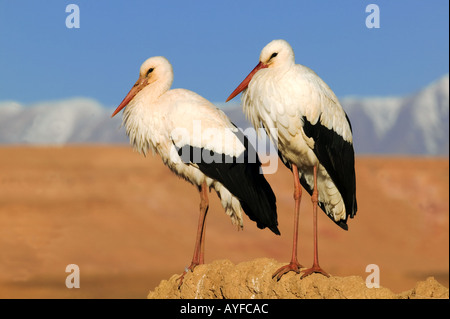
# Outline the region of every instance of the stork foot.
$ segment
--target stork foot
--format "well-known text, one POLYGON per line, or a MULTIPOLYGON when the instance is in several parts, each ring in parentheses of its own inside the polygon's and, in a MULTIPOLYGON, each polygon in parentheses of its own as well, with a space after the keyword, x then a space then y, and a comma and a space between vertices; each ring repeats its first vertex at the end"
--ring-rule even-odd
POLYGON ((193 272, 196 266, 197 266, 202 263, 200 263, 192 262, 190 266, 186 268, 185 267, 185 271, 182 274, 177 280, 180 282, 178 284, 178 288, 179 290, 183 282, 185 276, 189 271, 193 272))
POLYGON ((297 273, 297 274, 300 273, 300 268, 304 267, 301 265, 296 261, 291 261, 289 264, 284 266, 280 268, 276 271, 274 273, 272 276, 272 279, 276 277, 277 281, 279 281, 283 275, 291 271, 293 271, 297 273))
POLYGON ((311 275, 313 273, 319 273, 327 277, 330 277, 330 275, 321 268, 318 264, 314 264, 312 267, 305 270, 304 270, 302 275, 301 278, 302 279, 307 276, 311 275))

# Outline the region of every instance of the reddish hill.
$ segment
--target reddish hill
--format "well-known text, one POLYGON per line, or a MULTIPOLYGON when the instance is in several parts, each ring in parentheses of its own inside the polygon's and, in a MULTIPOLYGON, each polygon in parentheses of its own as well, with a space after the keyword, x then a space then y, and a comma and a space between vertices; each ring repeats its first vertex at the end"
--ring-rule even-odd
MULTIPOLYGON (((198 214, 199 197, 195 188, 173 175, 156 156, 145 158, 126 147, 79 146, 56 148, 0 147, 0 298, 125 298, 130 297, 143 298, 163 280, 175 273, 181 273, 192 257, 198 214), (80 289, 68 289, 65 285, 67 264, 77 264, 80 268, 80 289)), ((356 158, 358 212, 355 219, 349 221, 349 231, 343 231, 323 214, 319 214, 319 249, 321 266, 333 276, 367 276, 365 269, 368 264, 377 264, 380 269, 380 284, 397 294, 415 287, 416 283, 431 276, 448 288, 449 249, 449 158, 361 157, 356 158)), ((226 259, 234 263, 246 262, 259 258, 269 258, 285 264, 290 258, 293 212, 292 179, 289 171, 280 163, 278 171, 267 177, 277 196, 281 236, 276 236, 267 230, 261 231, 246 217, 244 231, 237 231, 223 211, 215 194, 211 193, 206 236, 206 263, 226 259)), ((300 216, 299 259, 307 267, 312 263, 312 209, 309 195, 304 194, 300 216)))

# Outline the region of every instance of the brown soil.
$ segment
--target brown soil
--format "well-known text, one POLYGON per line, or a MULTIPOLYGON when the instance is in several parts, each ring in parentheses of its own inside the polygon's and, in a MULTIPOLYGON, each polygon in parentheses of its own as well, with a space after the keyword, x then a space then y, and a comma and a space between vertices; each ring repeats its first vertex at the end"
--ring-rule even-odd
MULTIPOLYGON (((192 258, 198 215, 199 197, 195 188, 171 173, 156 156, 144 158, 129 147, 74 146, 70 147, 0 147, 0 298, 144 298, 164 279, 181 273, 192 258), (67 264, 77 264, 80 269, 80 288, 67 289, 65 285, 67 264)), ((380 270, 380 284, 396 294, 408 291, 431 276, 448 289, 449 250, 449 158, 368 157, 359 156, 356 160, 358 211, 355 219, 349 221, 349 231, 343 231, 323 214, 319 214, 319 244, 320 264, 334 279, 360 277, 364 281, 368 275, 365 271, 367 264, 377 264, 380 270)), ((246 217, 244 231, 237 231, 225 214, 216 195, 211 192, 206 238, 206 268, 225 258, 238 267, 243 263, 267 258, 280 264, 290 261, 293 221, 292 176, 280 162, 278 172, 267 176, 277 197, 280 237, 267 230, 260 230, 246 217)), ((312 208, 309 196, 304 192, 300 214, 299 261, 308 268, 312 262, 312 208)), ((277 291, 275 286, 296 276, 288 274, 270 289, 277 291)))
POLYGON ((178 282, 179 275, 174 275, 168 280, 163 280, 159 286, 148 294, 149 299, 257 299, 382 299, 438 299, 449 298, 449 289, 438 283, 432 276, 423 281, 418 282, 414 288, 399 294, 393 293, 390 289, 382 287, 374 288, 367 287, 365 280, 359 276, 349 276, 345 277, 335 276, 326 277, 320 274, 315 274, 302 278, 293 272, 286 274, 278 281, 272 278, 272 273, 284 264, 265 258, 261 258, 249 262, 245 262, 235 265, 228 260, 222 260, 198 266, 193 272, 189 272, 185 277, 180 287, 178 282))

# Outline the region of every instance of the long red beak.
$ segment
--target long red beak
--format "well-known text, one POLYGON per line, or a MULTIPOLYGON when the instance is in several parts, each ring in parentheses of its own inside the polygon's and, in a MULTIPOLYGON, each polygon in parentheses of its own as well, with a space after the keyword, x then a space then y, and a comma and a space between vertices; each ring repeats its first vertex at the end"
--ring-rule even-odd
POLYGON ((147 82, 145 78, 140 77, 126 96, 120 104, 116 109, 111 116, 111 118, 113 117, 119 112, 135 97, 138 92, 142 90, 142 88, 146 86, 147 82))
POLYGON ((226 102, 230 101, 232 99, 245 89, 247 88, 251 80, 255 73, 261 69, 266 68, 269 66, 261 62, 260 61, 257 65, 241 83, 231 94, 227 99, 226 102))

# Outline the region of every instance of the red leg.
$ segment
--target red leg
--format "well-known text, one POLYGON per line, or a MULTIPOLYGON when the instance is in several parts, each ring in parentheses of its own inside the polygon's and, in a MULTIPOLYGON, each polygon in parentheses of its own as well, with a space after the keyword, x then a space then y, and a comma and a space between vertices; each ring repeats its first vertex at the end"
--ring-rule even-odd
POLYGON ((298 169, 296 165, 292 164, 293 171, 294 185, 294 198, 295 202, 294 221, 293 246, 291 260, 289 264, 282 267, 277 270, 272 276, 272 278, 276 277, 278 281, 286 272, 293 271, 299 274, 301 266, 297 259, 298 227, 299 212, 302 192, 300 183, 299 178, 298 169))
POLYGON ((319 266, 318 255, 318 245, 317 222, 317 212, 318 202, 317 179, 317 165, 314 168, 314 188, 313 193, 311 198, 313 205, 313 222, 314 244, 314 257, 313 266, 310 268, 305 270, 301 278, 303 278, 313 273, 320 273, 328 278, 330 276, 319 266))
POLYGON ((205 230, 206 226, 205 222, 209 206, 209 202, 207 192, 207 186, 205 181, 201 186, 200 195, 201 200, 200 205, 200 211, 198 227, 196 240, 193 257, 192 261, 190 265, 183 273, 178 279, 180 281, 178 287, 182 285, 183 280, 188 271, 193 271, 196 266, 204 263, 204 256, 205 234, 205 230))
POLYGON ((202 232, 201 236, 200 249, 199 264, 204 264, 205 239, 206 225, 206 216, 208 211, 209 205, 206 182, 205 181, 202 185, 200 193, 201 198, 200 209, 201 212, 204 211, 204 216, 202 222, 202 232))

